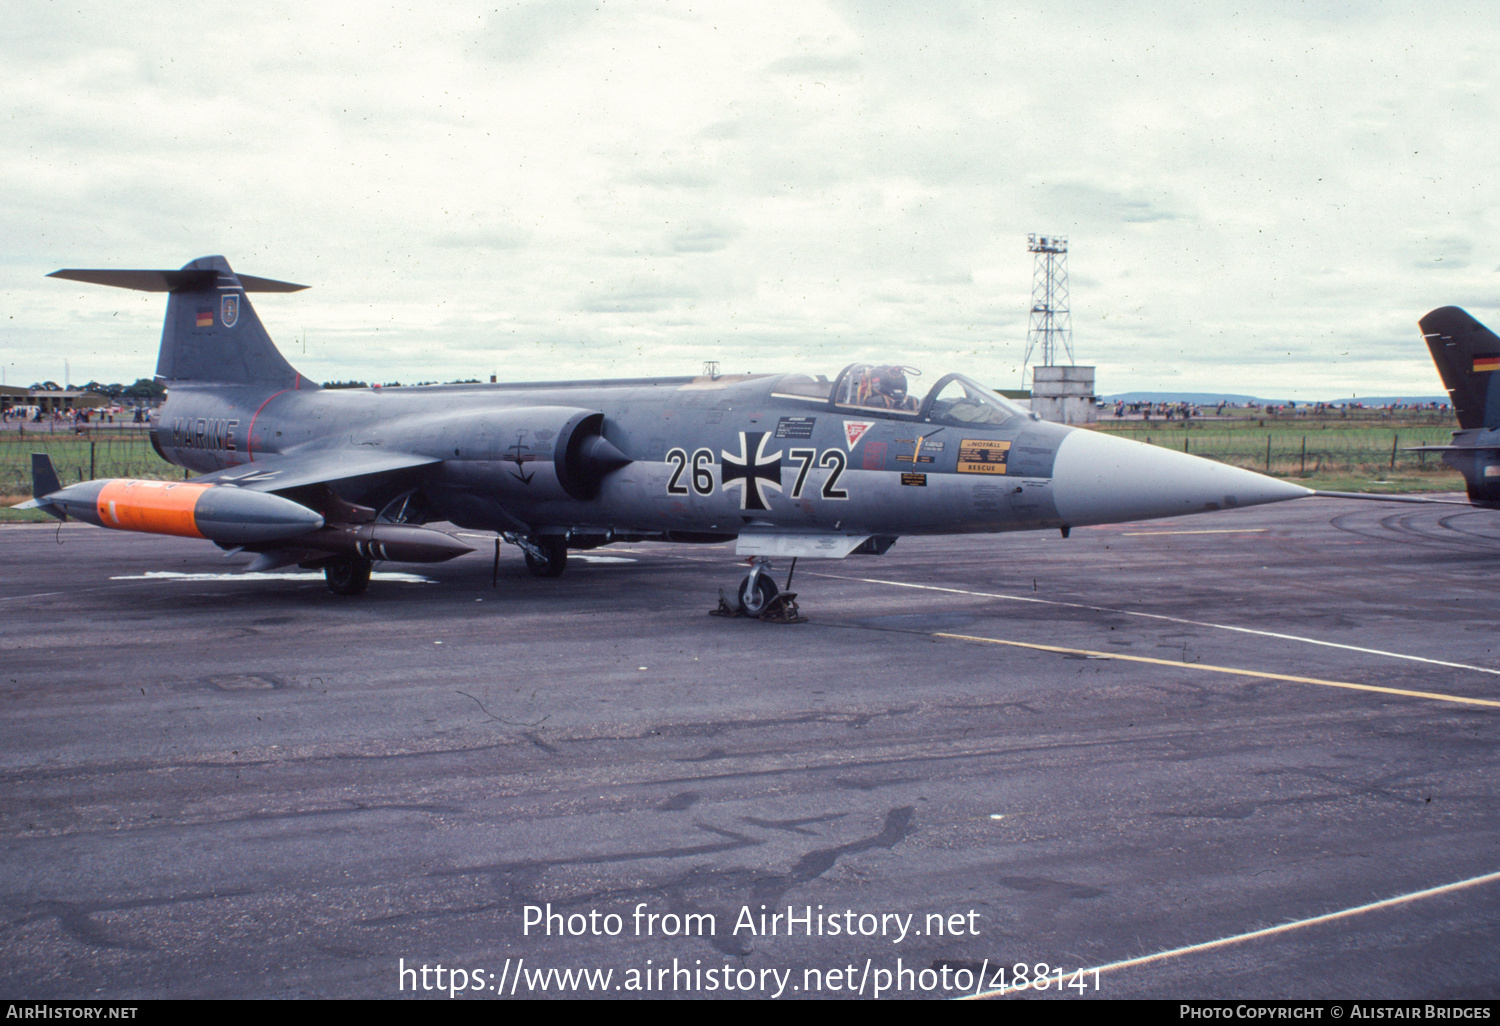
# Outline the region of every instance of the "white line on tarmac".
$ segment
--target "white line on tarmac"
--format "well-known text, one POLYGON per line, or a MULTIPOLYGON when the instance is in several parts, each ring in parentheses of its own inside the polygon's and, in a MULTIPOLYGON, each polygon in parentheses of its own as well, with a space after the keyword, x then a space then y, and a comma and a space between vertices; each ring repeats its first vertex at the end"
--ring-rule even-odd
POLYGON ((807 575, 852 581, 1037 604, 1138 617, 1185 625, 1222 630, 1314 645, 1500 676, 1500 670, 1461 663, 1441 660, 1275 632, 1187 619, 1158 614, 1080 603, 911 583, 805 571, 807 575))
MULTIPOLYGON (((171 580, 191 582, 218 581, 262 581, 277 580, 319 582, 324 581, 324 574, 316 571, 298 572, 237 572, 215 573, 190 573, 163 571, 151 571, 143 574, 113 576, 108 579, 115 581, 136 580, 171 580)), ((377 571, 370 574, 372 581, 392 581, 404 583, 438 583, 432 579, 417 574, 377 571)))
POLYGON ((0 533, 13 530, 57 530, 61 528, 67 530, 72 530, 94 526, 85 523, 74 521, 63 523, 53 522, 9 522, 0 524, 0 533))
POLYGON ((1268 528, 1241 528, 1237 529, 1178 530, 1133 531, 1121 532, 1121 536, 1176 535, 1209 534, 1238 533, 1262 533, 1268 531, 1268 528))
POLYGON ((34 599, 44 597, 51 597, 64 594, 63 592, 52 592, 50 593, 41 593, 13 596, 8 596, 0 599, 0 601, 11 601, 25 599, 34 599))
MULTIPOLYGON (((1280 934, 1323 923, 1351 917, 1500 880, 1500 871, 1487 874, 1318 916, 1196 944, 1185 946, 1135 958, 1122 960, 1082 970, 1084 977, 1212 950, 1251 940, 1280 934)), ((1031 988, 1032 984, 1024 986, 1003 987, 966 996, 966 1000, 999 996, 1031 988)))

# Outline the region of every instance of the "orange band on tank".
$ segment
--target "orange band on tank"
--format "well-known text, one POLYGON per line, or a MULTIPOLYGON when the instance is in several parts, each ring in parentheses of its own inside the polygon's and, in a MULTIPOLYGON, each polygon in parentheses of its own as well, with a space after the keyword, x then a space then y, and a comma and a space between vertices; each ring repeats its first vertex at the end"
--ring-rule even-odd
POLYGON ((97 512, 102 526, 116 529, 204 538, 196 526, 194 510, 199 497, 212 486, 180 482, 127 479, 109 481, 100 491, 97 501, 97 512))

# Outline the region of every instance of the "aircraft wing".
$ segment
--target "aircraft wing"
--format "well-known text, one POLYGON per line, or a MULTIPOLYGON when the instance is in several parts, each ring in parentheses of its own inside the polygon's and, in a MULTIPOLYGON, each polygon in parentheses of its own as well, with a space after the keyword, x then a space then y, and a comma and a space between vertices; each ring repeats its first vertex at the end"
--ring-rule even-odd
POLYGON ((253 462, 205 474, 193 479, 198 484, 232 484, 255 491, 276 492, 304 486, 408 469, 442 462, 438 458, 409 453, 388 451, 360 447, 258 456, 253 462))

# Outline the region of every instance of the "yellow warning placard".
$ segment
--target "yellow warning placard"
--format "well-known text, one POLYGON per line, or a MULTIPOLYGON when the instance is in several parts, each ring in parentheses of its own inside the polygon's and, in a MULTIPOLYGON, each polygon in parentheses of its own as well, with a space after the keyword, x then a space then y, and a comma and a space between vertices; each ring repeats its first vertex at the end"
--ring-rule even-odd
POLYGON ((1005 474, 1011 442, 1007 441, 963 439, 960 445, 957 462, 958 473, 1005 474))

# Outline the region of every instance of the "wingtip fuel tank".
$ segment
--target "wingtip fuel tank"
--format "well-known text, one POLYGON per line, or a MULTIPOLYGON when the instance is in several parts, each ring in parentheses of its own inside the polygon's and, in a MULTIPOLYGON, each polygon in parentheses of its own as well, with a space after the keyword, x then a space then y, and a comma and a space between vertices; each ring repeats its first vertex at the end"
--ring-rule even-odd
POLYGON ((37 505, 84 522, 111 529, 201 538, 229 545, 257 544, 295 538, 324 527, 323 515, 281 496, 225 485, 134 479, 101 479, 72 485, 38 497, 37 505))

